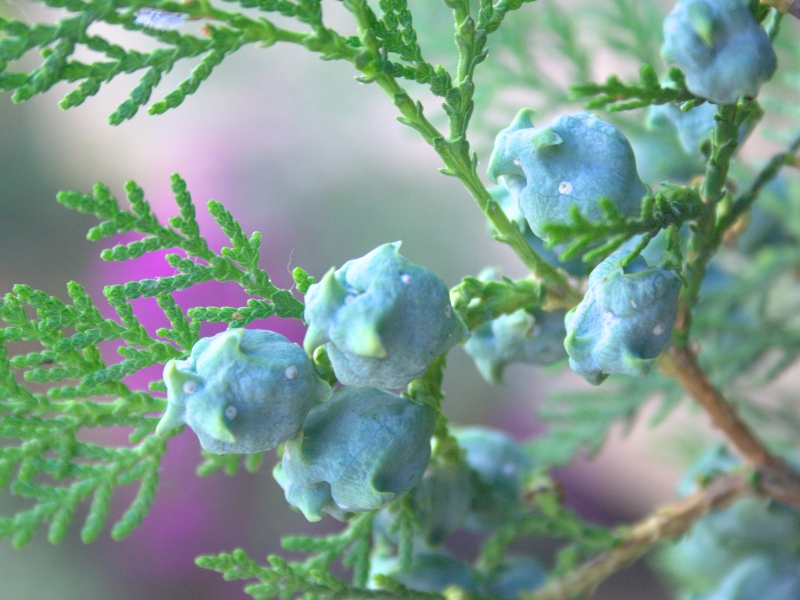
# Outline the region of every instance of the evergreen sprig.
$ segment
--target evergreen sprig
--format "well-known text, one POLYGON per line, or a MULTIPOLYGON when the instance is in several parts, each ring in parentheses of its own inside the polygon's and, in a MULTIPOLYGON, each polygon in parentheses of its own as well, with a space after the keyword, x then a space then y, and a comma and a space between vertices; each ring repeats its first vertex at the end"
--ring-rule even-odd
POLYGON ((493 281, 482 278, 468 277, 450 291, 451 301, 454 308, 462 318, 469 329, 473 330, 481 324, 494 319, 502 315, 511 313, 522 308, 531 309, 538 308, 543 304, 546 288, 541 283, 528 279, 513 281, 505 277, 502 281, 493 281))
POLYGON ((634 219, 629 219, 622 215, 614 202, 606 198, 600 198, 599 203, 604 215, 600 222, 591 221, 582 216, 575 205, 570 212, 570 222, 565 224, 549 224, 544 227, 550 243, 556 245, 561 244, 566 245, 559 258, 565 261, 582 255, 585 262, 593 262, 608 256, 633 236, 641 234, 645 236, 631 256, 632 259, 660 230, 672 227, 679 229, 683 224, 707 213, 708 209, 695 188, 666 182, 655 194, 650 194, 643 199, 640 216, 634 219))
POLYGON ((266 600, 279 597, 283 600, 299 597, 327 600, 350 598, 441 598, 441 595, 406 593, 401 595, 375 591, 366 589, 369 572, 369 554, 371 546, 373 511, 354 516, 342 532, 319 538, 304 536, 295 536, 284 538, 281 543, 286 550, 311 554, 304 562, 290 562, 274 555, 268 557, 269 566, 260 566, 248 557, 243 550, 236 550, 232 553, 223 553, 217 556, 201 556, 196 559, 198 566, 220 572, 226 580, 243 579, 257 579, 261 582, 245 586, 245 592, 258 600, 266 600), (329 573, 330 566, 337 559, 341 560, 343 565, 352 569, 352 585, 347 584, 329 573))
POLYGON ((654 68, 647 63, 640 68, 640 84, 625 84, 615 75, 610 76, 604 84, 583 83, 572 86, 571 90, 573 99, 595 97, 584 104, 587 109, 604 108, 610 112, 624 111, 657 104, 680 103, 683 111, 705 102, 695 96, 686 88, 684 76, 681 70, 673 66, 667 71, 668 85, 662 85, 654 68))
POLYGON ((0 436, 11 442, 0 448, 0 484, 15 494, 31 501, 31 506, 12 517, 0 518, 0 537, 11 537, 15 548, 26 544, 40 525, 49 523, 49 540, 56 544, 63 538, 79 504, 93 498, 80 535, 86 543, 95 539, 105 525, 114 488, 140 481, 136 497, 111 532, 115 540, 126 536, 142 521, 155 495, 161 458, 166 449, 166 441, 150 435, 157 420, 147 415, 163 410, 164 402, 143 391, 133 391, 120 379, 145 367, 182 355, 180 349, 150 337, 124 302, 114 307, 122 323, 103 318, 81 286, 73 282, 68 287, 72 305, 26 286, 18 286, 0 302, 0 319, 5 325, 0 331, 0 436), (129 446, 107 447, 80 439, 78 433, 85 429, 113 426, 133 428, 129 446), (122 341, 119 351, 126 359, 110 366, 102 357, 99 343, 122 341), (43 350, 12 356, 8 346, 18 342, 38 342, 43 350), (20 372, 26 381, 37 384, 41 392, 32 391, 18 381, 20 372), (74 328, 74 335, 65 333, 74 328))
POLYGON ((132 181, 124 186, 131 210, 123 210, 105 185, 97 184, 92 195, 75 192, 60 192, 58 201, 69 208, 97 216, 102 222, 89 231, 88 238, 94 241, 120 233, 132 231, 146 235, 142 239, 103 250, 100 257, 108 261, 122 261, 140 257, 146 253, 171 248, 182 250, 186 256, 167 254, 166 261, 181 274, 107 287, 105 293, 110 301, 116 302, 143 297, 157 297, 213 280, 222 282, 231 281, 238 283, 252 299, 245 309, 201 307, 189 311, 188 315, 193 321, 234 322, 237 327, 274 315, 284 318, 302 319, 303 304, 287 290, 277 288, 271 281, 268 273, 259 267, 261 235, 258 231, 248 238, 229 212, 217 201, 208 202, 209 212, 232 243, 232 247, 224 247, 219 254, 211 250, 199 230, 192 201, 184 180, 176 174, 172 176, 172 188, 180 214, 169 219, 169 227, 160 223, 144 197, 144 192, 132 181))
POLYGON ((379 4, 382 14, 380 18, 367 6, 365 10, 371 32, 383 56, 380 62, 380 70, 393 76, 415 81, 422 84, 429 84, 433 92, 440 95, 450 87, 450 75, 440 66, 435 67, 423 58, 422 52, 412 20, 412 15, 405 0, 381 0, 379 4), (400 62, 390 60, 389 55, 395 55, 400 62))
MULTIPOLYGON (((715 208, 699 215, 693 223, 687 245, 688 257, 683 267, 684 286, 681 291, 681 300, 685 307, 693 306, 696 302, 709 262, 721 245, 725 232, 732 223, 731 217, 725 217, 750 205, 730 206, 730 193, 727 183, 731 160, 739 145, 739 134, 741 126, 746 123, 754 125, 764 115, 755 100, 742 98, 736 105, 720 106, 715 117, 715 126, 710 138, 711 146, 703 180, 699 191, 706 204, 715 208)), ((685 318, 675 337, 680 346, 686 346, 689 342, 688 336, 691 320, 685 318)), ((765 173, 771 172, 773 177, 777 172, 776 165, 768 165, 765 173)), ((756 190, 759 176, 754 183, 756 190)))
POLYGON ((15 92, 12 97, 15 102, 25 101, 63 81, 81 83, 61 100, 60 106, 65 109, 82 104, 88 98, 98 93, 102 85, 120 75, 144 71, 139 83, 108 120, 114 126, 134 116, 150 99, 153 90, 180 60, 202 57, 199 63, 179 86, 149 108, 149 114, 160 114, 179 105, 200 86, 222 61, 245 45, 255 43, 268 46, 280 41, 301 44, 327 58, 353 58, 357 53, 347 40, 322 24, 320 0, 299 0, 295 3, 287 0, 241 0, 241 8, 256 8, 294 18, 312 27, 311 33, 284 29, 263 18, 252 18, 238 11, 225 11, 215 8, 206 0, 192 0, 186 3, 152 1, 141 3, 128 0, 92 0, 44 0, 47 6, 64 9, 77 14, 52 24, 28 24, 20 20, 0 18, 0 90, 15 92), (100 22, 137 31, 156 40, 164 46, 147 52, 126 49, 100 36, 88 33, 90 26, 100 22), (150 27, 136 21, 142 12, 157 15, 165 11, 179 18, 208 20, 198 35, 150 27), (30 71, 9 71, 7 66, 37 47, 45 58, 40 66, 30 71), (91 63, 75 59, 74 54, 81 46, 105 58, 91 63))
MULTIPOLYGON (((194 207, 184 181, 176 174, 172 181, 179 212, 166 227, 155 216, 141 189, 131 181, 125 186, 130 209, 122 209, 106 187, 98 184, 93 195, 70 192, 59 193, 59 202, 72 209, 97 216, 102 222, 89 231, 88 238, 95 241, 130 231, 144 234, 144 238, 102 251, 104 260, 119 261, 137 258, 148 252, 172 248, 182 250, 188 258, 168 254, 167 260, 182 272, 178 275, 109 286, 103 291, 117 318, 104 318, 79 283, 67 285, 71 304, 20 284, 0 301, 0 419, 0 436, 12 442, 0 448, 0 488, 8 485, 11 492, 31 501, 31 506, 12 517, 0 519, 0 537, 11 537, 15 546, 25 545, 40 525, 49 523, 49 540, 55 544, 62 539, 79 504, 92 498, 82 533, 83 541, 93 541, 105 525, 114 488, 140 481, 137 496, 112 530, 113 538, 123 538, 142 521, 154 497, 158 481, 158 469, 168 441, 152 435, 157 419, 152 415, 164 411, 165 401, 143 391, 134 391, 121 380, 146 368, 185 356, 197 340, 201 321, 216 309, 197 306, 198 319, 183 313, 171 293, 210 280, 238 282, 259 305, 242 319, 231 318, 232 326, 243 326, 254 319, 274 315, 301 319, 304 305, 287 290, 278 289, 259 265, 259 233, 247 237, 227 210, 212 201, 208 208, 232 244, 217 254, 200 234, 194 207), (153 296, 171 324, 151 335, 136 317, 129 299, 153 296), (81 431, 98 427, 133 428, 128 445, 104 446, 82 440, 81 431), (13 343, 38 342, 42 350, 13 354, 13 343), (116 344, 122 360, 110 364, 103 350, 116 344), (33 387, 28 388, 19 381, 19 375, 33 387)), ((223 469, 232 475, 242 460, 249 471, 257 470, 262 454, 208 456, 197 469, 202 476, 223 469)), ((163 382, 152 382, 151 390, 165 392, 163 382)))
POLYGON ((621 422, 631 427, 643 403, 655 397, 660 397, 661 405, 649 422, 653 426, 661 422, 676 407, 683 395, 683 391, 678 383, 657 373, 651 373, 648 377, 640 379, 633 378, 613 377, 600 389, 588 391, 561 391, 551 393, 540 407, 539 416, 547 425, 547 432, 530 444, 531 451, 539 463, 548 466, 558 466, 567 464, 583 449, 590 456, 597 453, 605 442, 612 426, 621 422))
POLYGON ((536 469, 527 478, 524 495, 527 510, 510 518, 484 541, 478 556, 477 565, 484 573, 493 574, 501 566, 509 547, 521 538, 535 536, 567 541, 567 545, 561 548, 557 554, 552 575, 558 576, 570 570, 585 556, 613 548, 621 538, 615 533, 601 526, 586 523, 570 509, 564 506, 562 490, 545 469, 536 469))

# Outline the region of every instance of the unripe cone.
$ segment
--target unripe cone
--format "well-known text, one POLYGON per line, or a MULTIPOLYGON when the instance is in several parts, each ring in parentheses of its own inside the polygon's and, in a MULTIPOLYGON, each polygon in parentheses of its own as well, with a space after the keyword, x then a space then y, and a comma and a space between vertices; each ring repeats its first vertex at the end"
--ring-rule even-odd
POLYGON ((305 319, 309 327, 303 344, 308 353, 324 344, 337 378, 343 385, 397 389, 422 376, 435 357, 469 337, 469 333, 461 319, 452 309, 447 288, 440 278, 425 268, 413 264, 398 253, 400 242, 380 246, 363 257, 349 261, 338 270, 328 272, 320 283, 310 286, 306 298, 305 319))
POLYGON ((565 347, 570 357, 570 367, 593 385, 600 385, 610 373, 643 377, 649 373, 655 359, 669 342, 676 315, 681 282, 673 271, 656 267, 651 268, 640 255, 623 269, 619 263, 628 254, 628 250, 619 250, 608 257, 590 274, 588 290, 580 304, 568 312, 565 319, 567 333, 565 347))
POLYGON ((467 463, 472 473, 472 497, 470 510, 465 521, 465 528, 477 531, 486 531, 494 528, 510 517, 521 505, 524 480, 528 472, 535 466, 533 461, 518 443, 503 432, 489 428, 477 427, 451 428, 451 432, 465 452, 467 463))
POLYGON ((687 88, 695 94, 718 104, 734 104, 740 96, 755 97, 761 85, 771 78, 777 67, 777 59, 766 31, 758 24, 750 11, 747 0, 679 0, 665 20, 663 25, 664 41, 661 52, 666 61, 675 64, 683 70, 687 88))
POLYGON ((342 519, 346 513, 379 509, 417 485, 425 472, 431 453, 430 440, 436 418, 436 410, 428 405, 416 403, 385 391, 371 388, 343 388, 336 391, 330 400, 315 407, 309 414, 300 433, 285 444, 281 463, 275 470, 275 477, 284 489, 287 501, 301 510, 310 521, 317 521, 325 512, 342 519))
POLYGON ((163 372, 168 392, 168 406, 155 431, 159 434, 185 423, 195 431, 204 450, 218 454, 237 453, 253 453, 273 448, 296 434, 313 405, 331 396, 330 386, 318 378, 310 360, 301 348, 276 332, 261 330, 231 329, 211 337, 201 339, 193 346, 189 359, 168 361, 163 372))
POLYGON ((541 365, 547 365, 567 357, 564 345, 565 331, 564 318, 566 311, 560 310, 549 312, 538 310, 532 313, 522 310, 510 314, 501 316, 476 328, 470 339, 465 345, 465 350, 475 361, 477 367, 483 378, 490 383, 501 383, 504 369, 509 363, 518 362, 541 365))
POLYGON ((638 217, 642 198, 647 194, 647 189, 638 176, 635 158, 629 142, 619 129, 588 112, 562 116, 545 127, 534 127, 531 118, 533 110, 522 109, 511 124, 497 135, 487 171, 488 177, 495 182, 502 176, 504 184, 519 198, 519 207, 535 235, 546 240, 544 226, 549 223, 564 224, 570 222, 570 207, 577 207, 583 217, 591 221, 599 221, 604 217, 598 201, 602 196, 611 199, 624 216, 638 217))

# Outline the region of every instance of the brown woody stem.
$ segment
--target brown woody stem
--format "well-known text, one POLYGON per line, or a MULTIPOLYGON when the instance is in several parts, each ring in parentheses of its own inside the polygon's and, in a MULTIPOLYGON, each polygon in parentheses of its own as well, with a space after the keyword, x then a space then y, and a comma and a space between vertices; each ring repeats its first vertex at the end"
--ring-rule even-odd
POLYGON ((522 594, 522 600, 569 600, 592 593, 605 579, 636 561, 660 541, 674 538, 686 531, 694 521, 717 509, 722 508, 737 498, 749 492, 757 493, 800 509, 800 476, 779 457, 771 453, 739 417, 736 410, 711 383, 697 362, 692 349, 672 344, 658 359, 659 370, 664 374, 675 378, 711 417, 713 423, 756 470, 750 473, 737 472, 719 476, 703 490, 673 504, 666 506, 632 527, 619 546, 594 557, 576 569, 534 593, 522 594))
POLYGON ((659 370, 664 374, 675 378, 689 395, 697 401, 710 416, 715 427, 721 430, 736 448, 753 466, 758 468, 773 464, 777 460, 762 444, 751 430, 739 417, 736 410, 718 391, 710 382, 698 364, 694 353, 690 348, 670 345, 658 360, 659 370))
POLYGON ((631 527, 623 542, 616 548, 599 554, 572 571, 535 592, 521 595, 522 600, 569 600, 592 593, 596 587, 611 575, 636 561, 660 541, 674 538, 688 529, 695 520, 718 508, 722 508, 752 489, 751 477, 747 473, 737 472, 721 476, 712 481, 706 488, 680 501, 663 508, 631 527))
POLYGON ((752 466, 758 469, 759 479, 757 483, 760 492, 780 502, 800 508, 800 476, 781 458, 771 453, 745 423, 740 419, 734 406, 730 404, 712 384, 698 364, 694 353, 689 347, 682 347, 672 344, 658 359, 659 368, 663 374, 673 377, 679 382, 689 395, 697 401, 711 417, 713 423, 726 437, 736 449, 752 466))

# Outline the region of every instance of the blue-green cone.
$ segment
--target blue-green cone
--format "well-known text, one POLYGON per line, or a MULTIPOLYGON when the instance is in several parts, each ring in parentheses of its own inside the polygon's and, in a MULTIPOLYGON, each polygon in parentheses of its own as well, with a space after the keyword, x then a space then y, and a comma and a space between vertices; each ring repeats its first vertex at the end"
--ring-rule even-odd
POLYGON ((362 512, 381 508, 417 485, 425 472, 431 453, 430 440, 436 418, 436 410, 427 405, 419 404, 379 389, 346 387, 336 391, 330 400, 315 407, 309 414, 300 433, 285 444, 281 464, 276 468, 275 477, 284 489, 287 501, 301 510, 310 521, 319 520, 324 512, 341 519, 349 512, 362 512))
MULTIPOLYGON (((687 534, 662 550, 659 556, 659 566, 683 591, 693 593, 704 600, 745 599, 751 596, 732 594, 748 588, 742 586, 743 579, 734 573, 745 569, 740 565, 754 557, 767 557, 758 561, 765 573, 784 570, 780 563, 793 562, 795 571, 800 575, 800 511, 764 498, 743 497, 725 508, 713 512, 695 522, 687 534)), ((718 445, 702 454, 689 469, 679 486, 679 495, 684 496, 699 490, 704 480, 732 470, 740 464, 740 460, 718 445)), ((753 596, 753 600, 771 597, 766 594, 768 587, 763 587, 765 596, 753 596)))
POLYGON ((275 332, 262 330, 232 329, 196 342, 187 360, 171 360, 165 365, 164 378, 168 393, 168 406, 155 431, 161 435, 170 429, 185 423, 196 433, 204 450, 218 454, 259 452, 273 448, 296 434, 312 406, 332 395, 330 386, 318 378, 310 360, 302 348, 275 332))
MULTIPOLYGON (((673 104, 653 105, 648 108, 647 124, 650 129, 674 129, 682 147, 686 154, 701 158, 705 163, 702 151, 703 144, 708 141, 716 125, 715 116, 717 112, 717 106, 708 102, 687 111, 682 111, 679 106, 673 104)), ((738 142, 741 146, 753 130, 753 123, 744 123, 739 127, 738 142)))
POLYGON ((635 158, 629 142, 618 128, 587 112, 562 116, 545 127, 534 127, 531 120, 532 110, 523 108, 508 128, 503 130, 497 135, 487 171, 488 178, 495 182, 502 176, 504 185, 519 199, 519 206, 534 234, 547 241, 544 229, 545 224, 565 224, 570 222, 570 210, 573 205, 578 208, 582 216, 591 221, 600 221, 604 217, 598 201, 602 196, 611 199, 623 215, 633 217, 639 216, 641 200, 647 194, 647 189, 638 176, 635 158))
POLYGON ((698 600, 797 600, 800 596, 800 560, 796 557, 777 557, 766 554, 753 554, 744 559, 731 570, 712 593, 698 600))
POLYGON ((749 221, 745 230, 737 239, 736 248, 745 254, 752 255, 765 247, 775 246, 794 242, 794 235, 786 228, 786 221, 777 216, 789 205, 790 193, 788 183, 784 178, 775 178, 762 191, 758 200, 770 202, 764 206, 757 204, 752 207, 749 212, 749 221), (773 211, 767 210, 772 205, 773 211))
POLYGON ((532 592, 544 585, 547 578, 547 572, 539 562, 534 558, 526 556, 509 556, 501 564, 486 583, 486 587, 491 595, 510 600, 518 599, 521 592, 532 592))
POLYGON ((465 346, 465 351, 473 358, 482 377, 489 383, 500 383, 505 368, 509 363, 520 362, 539 365, 547 365, 567 357, 563 342, 566 334, 564 323, 565 310, 558 310, 550 312, 539 310, 530 313, 524 310, 520 310, 511 314, 502 316, 481 325, 472 332, 472 336, 465 346))
MULTIPOLYGON (((411 506, 417 521, 418 528, 415 532, 416 538, 429 548, 443 544, 446 538, 461 527, 470 509, 471 497, 471 474, 465 462, 454 462, 429 467, 419 484, 411 491, 411 506)), ((379 512, 374 521, 374 531, 396 545, 398 537, 390 532, 395 519, 390 506, 379 512)))
POLYGON ((337 378, 344 385, 395 389, 403 387, 423 374, 435 357, 470 337, 467 328, 451 307, 448 289, 440 278, 425 268, 413 264, 398 253, 400 242, 380 246, 363 257, 349 261, 336 271, 330 270, 319 283, 310 286, 306 298, 305 320, 309 324, 303 345, 308 353, 324 344, 337 378))
POLYGON ((701 155, 701 145, 709 139, 715 127, 715 116, 718 109, 714 104, 704 103, 687 111, 683 111, 677 106, 673 104, 653 105, 648 109, 647 118, 648 127, 654 129, 668 129, 673 128, 685 153, 691 155, 701 155))
POLYGON ((676 315, 681 282, 673 271, 656 267, 649 267, 645 259, 639 256, 623 269, 618 263, 629 253, 624 249, 614 253, 604 260, 590 275, 588 290, 580 304, 568 312, 565 319, 567 333, 565 347, 570 358, 570 367, 593 385, 600 385, 610 373, 642 377, 648 374, 655 359, 669 343, 676 315))
POLYGON ((678 0, 663 24, 664 43, 661 50, 662 55, 667 62, 675 64, 683 70, 687 88, 695 94, 721 105, 734 104, 741 96, 752 97, 756 96, 761 85, 771 78, 777 68, 777 59, 766 31, 756 21, 751 12, 747 0, 678 0))
POLYGON ((533 461, 518 443, 504 433, 490 428, 476 427, 451 428, 451 432, 465 452, 466 460, 472 475, 472 497, 469 512, 465 521, 465 528, 477 531, 484 531, 492 529, 501 524, 521 508, 523 487, 526 476, 535 466, 533 461))
POLYGON ((403 585, 412 590, 423 592, 435 592, 440 593, 450 586, 456 586, 467 592, 478 592, 478 585, 468 565, 458 560, 445 552, 423 552, 414 555, 410 568, 404 572, 399 572, 399 560, 395 557, 373 557, 371 563, 370 580, 375 575, 386 575, 395 578, 403 585))

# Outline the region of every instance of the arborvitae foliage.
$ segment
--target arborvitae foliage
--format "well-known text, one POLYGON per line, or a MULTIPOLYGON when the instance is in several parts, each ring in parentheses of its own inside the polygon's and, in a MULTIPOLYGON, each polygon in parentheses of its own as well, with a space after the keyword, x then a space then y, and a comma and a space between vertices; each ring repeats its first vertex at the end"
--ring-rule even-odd
MULTIPOLYGON (((67 286, 71 304, 20 284, 0 301, 0 317, 5 325, 0 331, 2 436, 14 442, 1 448, 3 482, 13 493, 33 501, 31 508, 2 521, 2 537, 11 537, 15 546, 23 546, 41 524, 49 524, 49 541, 61 541, 80 502, 92 500, 81 535, 85 542, 95 539, 104 528, 114 487, 141 482, 136 498, 111 531, 114 538, 126 537, 143 519, 155 495, 161 458, 166 450, 166 440, 152 435, 157 419, 153 415, 164 410, 165 401, 144 390, 133 390, 121 380, 147 367, 185 356, 197 339, 202 320, 228 321, 234 328, 276 314, 282 317, 301 318, 303 305, 288 291, 273 286, 267 273, 259 268, 259 234, 247 237, 232 216, 217 203, 209 203, 209 210, 232 243, 218 254, 210 250, 195 221, 195 209, 183 180, 175 175, 172 186, 180 213, 166 226, 158 222, 140 188, 130 181, 126 186, 129 209, 123 209, 105 186, 98 184, 92 195, 63 191, 58 199, 64 206, 97 216, 102 222, 88 232, 89 240, 98 240, 131 230, 145 235, 141 239, 102 251, 104 260, 121 261, 166 248, 183 251, 183 255, 167 254, 167 261, 178 271, 176 275, 109 286, 103 291, 117 318, 103 318, 83 288, 74 281, 67 286), (211 280, 237 282, 252 296, 248 306, 236 309, 204 307, 187 316, 175 301, 172 293, 211 280), (139 322, 129 301, 141 297, 154 297, 171 324, 151 336, 139 322), (110 426, 132 428, 128 446, 108 447, 79 440, 82 429, 110 426), (12 351, 22 342, 39 343, 41 350, 22 353, 12 351), (110 361, 108 350, 115 346, 121 361, 110 361)), ((240 456, 210 456, 198 469, 203 475, 221 468, 234 474, 240 456)), ((249 455, 244 463, 251 472, 257 469, 260 455, 249 455)), ((162 382, 152 383, 153 391, 164 392, 162 382)))
MULTIPOLYGON (((197 565, 218 571, 228 580, 241 579, 247 580, 258 579, 262 583, 247 585, 244 590, 256 599, 287 598, 308 594, 321 599, 345 597, 392 597, 364 589, 368 581, 370 563, 369 558, 374 511, 352 518, 347 529, 340 533, 321 538, 298 536, 284 538, 281 543, 286 550, 311 554, 305 562, 288 562, 278 556, 269 556, 269 566, 260 566, 249 558, 241 549, 229 554, 221 554, 215 557, 208 556, 197 558, 197 565), (353 569, 352 587, 328 572, 331 564, 339 558, 343 564, 353 569)), ((429 597, 434 595, 410 593, 411 597, 429 597)))
MULTIPOLYGON (((717 108, 712 122, 700 124, 705 141, 677 166, 694 170, 682 178, 663 174, 663 183, 643 197, 638 218, 623 215, 610 197, 597 199, 604 218, 590 222, 573 207, 543 230, 562 260, 579 257, 590 267, 624 247, 619 269, 632 265, 640 254, 675 274, 682 286, 672 338, 648 378, 613 378, 597 391, 560 393, 546 401, 539 412, 550 429, 525 447, 539 463, 517 472, 511 462, 478 468, 452 435, 442 409, 446 356, 432 357, 427 372, 403 392, 404 401, 433 407, 436 416, 430 466, 469 468, 472 511, 493 500, 505 502, 501 520, 490 525, 476 561, 464 570, 474 578, 471 596, 489 596, 510 547, 521 536, 546 536, 562 543, 549 572, 556 581, 528 598, 579 597, 663 539, 676 536, 709 511, 753 490, 800 508, 799 476, 768 448, 792 446, 772 426, 782 412, 763 407, 743 386, 757 389, 783 373, 800 355, 797 302, 800 226, 796 194, 778 193, 756 205, 784 167, 797 166, 800 137, 783 135, 787 147, 757 168, 731 167, 736 152, 769 109, 783 115, 782 131, 794 130, 800 51, 779 10, 791 10, 787 1, 750 1, 750 14, 776 45, 783 68, 758 100, 748 97, 717 108), (687 394, 699 403, 750 464, 748 473, 719 476, 703 493, 654 515, 640 526, 611 531, 586 523, 568 509, 545 468, 568 463, 582 450, 597 452, 615 423, 632 423, 643 404, 655 396, 662 403, 651 423, 659 424, 687 394), (733 401, 759 430, 757 436, 735 411, 733 401)), ((529 224, 499 204, 486 188, 470 133, 493 134, 498 130, 486 116, 512 84, 538 91, 541 110, 578 99, 642 137, 645 107, 662 104, 686 113, 707 103, 688 89, 683 71, 660 62, 656 4, 620 0, 583 12, 564 2, 521 0, 398 0, 342 0, 358 35, 348 36, 327 26, 323 13, 334 0, 230 0, 218 7, 209 2, 45 0, 45 5, 69 13, 56 23, 31 23, 0 17, 0 87, 19 103, 62 83, 77 84, 61 101, 62 108, 80 105, 119 74, 141 73, 141 81, 108 120, 114 125, 131 118, 147 103, 163 75, 182 59, 201 58, 188 78, 147 110, 156 115, 182 104, 226 57, 248 44, 294 43, 328 60, 349 61, 359 81, 380 86, 399 112, 398 120, 417 132, 439 154, 442 174, 459 178, 489 221, 495 239, 510 246, 531 274, 520 280, 467 277, 451 290, 447 318, 455 311, 469 329, 518 310, 570 310, 582 302, 586 282, 535 250, 529 224), (613 75, 603 83, 592 83, 592 44, 601 43, 640 66, 638 83, 613 75), (126 48, 92 32, 98 22, 142 33, 161 44, 149 53, 126 48), (599 17, 610 27, 603 40, 587 38, 587 20, 599 17), (36 49, 44 58, 38 67, 20 72, 16 63, 36 49), (569 88, 543 66, 551 59, 568 74, 569 88), (443 120, 421 102, 412 92, 441 102, 443 120), (79 48, 98 54, 95 63, 75 58, 79 48), (444 34, 437 14, 453 17, 444 34)), ((92 194, 61 192, 60 204, 100 219, 87 236, 94 241, 134 231, 138 239, 102 251, 104 261, 124 261, 163 249, 175 275, 108 286, 103 294, 117 316, 105 319, 79 283, 68 284, 69 303, 19 284, 0 303, 0 485, 31 502, 20 513, 0 520, 0 536, 24 546, 40 525, 48 525, 50 542, 61 541, 79 504, 90 503, 81 537, 90 542, 104 528, 115 488, 140 482, 136 497, 110 533, 123 538, 143 520, 158 488, 158 470, 167 442, 154 434, 167 387, 158 379, 146 391, 132 389, 122 380, 144 369, 188 356, 203 322, 223 322, 236 329, 269 317, 303 319, 304 305, 299 299, 316 281, 300 267, 293 274, 298 294, 276 287, 259 264, 260 233, 248 235, 228 211, 212 200, 207 208, 231 243, 217 254, 202 237, 185 182, 176 175, 172 180, 178 215, 161 224, 136 183, 125 184, 128 207, 124 207, 99 183, 92 194), (250 298, 244 307, 179 307, 172 294, 209 281, 237 283, 250 298), (131 300, 154 297, 171 325, 150 335, 137 318, 131 300), (84 441, 83 431, 95 427, 126 427, 130 443, 117 447, 84 441)), ((376 511, 355 514, 340 503, 335 508, 348 523, 342 531, 324 538, 290 537, 283 548, 309 555, 293 563, 273 555, 263 567, 240 551, 198 558, 198 564, 231 579, 259 580, 244 589, 255 598, 442 598, 441 594, 415 591, 397 581, 412 568, 421 520, 408 494, 386 506, 391 524, 381 532, 376 511), (352 570, 349 583, 330 573, 335 562, 352 570), (375 566, 388 560, 398 565, 384 574, 375 566)), ((262 455, 206 455, 197 473, 257 471, 262 455)), ((335 386, 335 371, 323 346, 312 353, 317 376, 335 386)), ((519 163, 504 183, 513 195, 529 183, 519 163)), ((553 132, 530 143, 554 148, 564 141, 553 132)), ((662 136, 661 155, 682 151, 662 136)), ((569 197, 573 184, 564 180, 559 193, 569 197)), ((647 325, 655 336, 666 329, 660 323, 647 325)), ((613 312, 624 315, 628 297, 613 312)))

